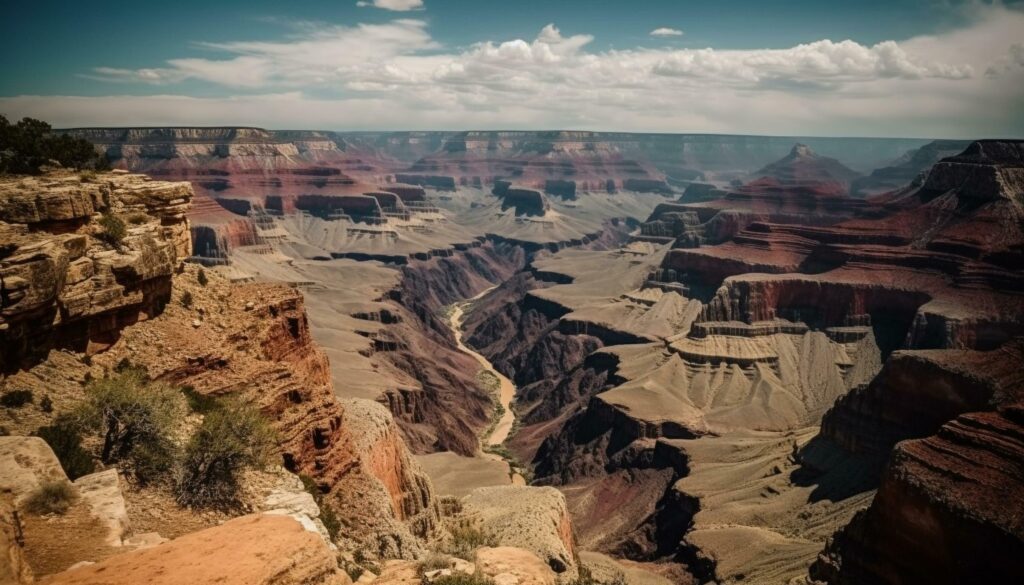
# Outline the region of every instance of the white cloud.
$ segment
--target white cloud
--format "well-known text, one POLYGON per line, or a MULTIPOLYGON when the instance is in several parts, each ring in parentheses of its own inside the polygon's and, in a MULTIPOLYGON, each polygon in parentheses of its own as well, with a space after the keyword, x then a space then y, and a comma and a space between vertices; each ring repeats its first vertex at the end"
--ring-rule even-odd
POLYGON ((90 75, 108 80, 151 84, 166 91, 185 79, 222 87, 233 97, 195 99, 181 96, 28 97, 0 99, 0 111, 52 120, 56 125, 239 124, 279 127, 451 129, 573 127, 589 129, 788 134, 905 135, 932 137, 1024 134, 1024 67, 1020 67, 1019 31, 1024 29, 1024 13, 1000 6, 980 6, 965 27, 940 34, 866 46, 850 40, 821 40, 781 49, 744 50, 653 48, 594 51, 590 34, 566 34, 550 23, 535 38, 485 42, 457 50, 445 49, 431 37, 423 20, 409 19, 344 27, 304 24, 292 35, 277 41, 205 43, 199 47, 218 52, 213 58, 172 59, 158 66, 141 69, 98 68, 90 75))
POLYGON ((424 6, 422 0, 374 0, 370 1, 360 0, 355 4, 359 7, 367 7, 371 6, 382 9, 393 11, 407 11, 420 9, 424 6))
POLYGON ((666 27, 660 27, 653 30, 649 33, 650 36, 661 37, 678 37, 684 34, 682 30, 666 27))

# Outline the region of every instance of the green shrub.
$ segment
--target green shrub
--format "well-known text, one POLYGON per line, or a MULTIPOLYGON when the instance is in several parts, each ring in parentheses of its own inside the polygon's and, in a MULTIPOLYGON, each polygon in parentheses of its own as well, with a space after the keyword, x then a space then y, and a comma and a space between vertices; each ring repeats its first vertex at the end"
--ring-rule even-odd
POLYGON ((190 291, 185 291, 182 295, 180 302, 183 307, 187 308, 191 308, 193 301, 193 297, 190 291))
POLYGON ((0 174, 12 173, 17 174, 38 174, 42 166, 54 161, 65 167, 81 169, 86 168, 105 170, 110 168, 109 162, 104 155, 98 153, 93 145, 86 140, 52 132, 50 124, 27 117, 12 125, 4 116, 0 115, 0 174))
POLYGON ((112 246, 119 246, 123 241, 127 234, 127 229, 125 223, 118 217, 110 212, 105 212, 98 221, 101 230, 96 236, 101 240, 112 246))
POLYGON ((106 464, 122 461, 141 483, 149 482, 170 469, 174 461, 176 448, 171 438, 172 431, 183 413, 183 398, 177 390, 164 384, 149 381, 141 369, 125 368, 114 375, 90 382, 86 389, 87 399, 79 414, 84 426, 99 430, 103 437, 100 459, 106 464))
POLYGON ((193 412, 200 414, 205 414, 220 406, 219 401, 216 397, 203 394, 197 391, 191 386, 187 385, 180 388, 184 396, 189 409, 193 412))
POLYGON ((56 481, 44 482, 30 493, 25 502, 25 506, 28 511, 36 515, 53 514, 64 514, 77 497, 70 483, 64 480, 56 481))
POLYGON ((197 275, 197 281, 200 285, 205 287, 208 283, 208 278, 206 274, 204 269, 200 268, 197 275))
POLYGON ((81 445, 81 437, 79 429, 66 417, 59 417, 53 425, 41 427, 36 431, 36 435, 43 439, 53 451, 68 477, 73 480, 93 472, 95 468, 94 462, 91 456, 81 445))
POLYGON ((269 459, 276 445, 273 431, 260 412, 253 407, 236 401, 228 401, 223 405, 208 412, 205 416, 202 424, 189 440, 176 485, 176 499, 181 505, 191 506, 227 508, 237 504, 238 473, 247 467, 262 467, 269 459))
POLYGON ((11 390, 0 395, 0 406, 11 408, 19 408, 34 401, 34 397, 31 390, 11 390))

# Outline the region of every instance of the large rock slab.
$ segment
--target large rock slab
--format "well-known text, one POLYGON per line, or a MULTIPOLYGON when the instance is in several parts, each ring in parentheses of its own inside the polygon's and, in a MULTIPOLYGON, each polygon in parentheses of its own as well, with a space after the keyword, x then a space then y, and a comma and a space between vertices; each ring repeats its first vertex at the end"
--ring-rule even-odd
POLYGON ((98 563, 62 572, 43 579, 41 583, 55 585, 135 585, 141 583, 156 585, 193 585, 201 583, 215 583, 227 585, 348 585, 352 581, 338 567, 334 554, 318 536, 307 531, 295 520, 282 516, 253 515, 234 519, 220 526, 193 533, 154 547, 116 555, 98 563))
POLYGON ((7 494, 19 505, 31 492, 45 482, 67 480, 65 473, 49 445, 43 439, 36 437, 12 436, 0 436, 0 472, 0 494, 7 494))

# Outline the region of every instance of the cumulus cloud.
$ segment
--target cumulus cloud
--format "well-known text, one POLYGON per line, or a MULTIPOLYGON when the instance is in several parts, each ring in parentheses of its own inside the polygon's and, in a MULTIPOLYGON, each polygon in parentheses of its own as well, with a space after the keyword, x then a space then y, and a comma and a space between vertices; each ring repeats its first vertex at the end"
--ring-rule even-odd
POLYGON ((420 9, 424 6, 422 0, 371 0, 373 1, 360 0, 355 4, 359 7, 374 7, 387 10, 400 12, 420 9))
POLYGON ((43 117, 64 125, 102 124, 234 123, 278 127, 371 128, 505 128, 574 127, 589 129, 804 134, 852 134, 942 136, 1024 133, 1024 72, 1018 32, 1024 29, 1024 13, 1001 6, 981 7, 962 28, 940 34, 866 45, 850 40, 819 40, 786 48, 743 50, 638 47, 627 50, 594 50, 592 35, 566 32, 549 23, 532 39, 493 40, 454 50, 436 43, 422 19, 396 19, 386 23, 349 26, 302 24, 288 36, 274 41, 206 42, 198 46, 214 53, 208 58, 177 58, 142 69, 99 67, 88 74, 106 80, 159 86, 168 96, 86 98, 38 96, 0 100, 7 112, 43 117), (176 84, 186 80, 208 84, 206 95, 228 95, 199 99, 171 95, 176 84))
POLYGON ((682 30, 666 27, 660 27, 653 30, 649 33, 650 36, 661 37, 678 37, 684 34, 682 30))

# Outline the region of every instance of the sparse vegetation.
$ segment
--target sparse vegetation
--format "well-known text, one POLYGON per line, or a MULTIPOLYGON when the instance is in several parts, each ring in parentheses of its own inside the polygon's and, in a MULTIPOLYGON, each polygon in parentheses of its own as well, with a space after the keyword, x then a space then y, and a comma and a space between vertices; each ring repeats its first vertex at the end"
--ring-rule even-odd
POLYGON ((451 537, 442 551, 448 554, 467 560, 472 560, 474 551, 479 548, 498 546, 498 541, 496 537, 488 533, 469 521, 463 521, 448 527, 451 537))
POLYGON ((45 413, 53 413, 53 405, 52 400, 48 395, 44 395, 40 402, 39 406, 41 411, 45 413))
POLYGON ((98 223, 101 229, 97 236, 101 240, 112 246, 119 246, 123 241, 127 234, 127 228, 123 220, 112 213, 108 211, 102 215, 98 223))
POLYGON ((314 479, 306 475, 299 474, 299 477, 303 484, 305 490, 312 495, 320 510, 320 519, 326 528, 331 539, 334 540, 340 533, 342 527, 341 522, 334 508, 327 500, 324 493, 320 490, 314 479))
POLYGON ((182 295, 180 301, 181 305, 186 308, 191 308, 193 304, 193 296, 190 291, 185 291, 182 295))
POLYGON ((431 571, 443 569, 450 569, 453 565, 453 561, 449 556, 434 552, 429 552, 424 558, 419 561, 418 567, 418 571, 421 576, 426 573, 431 571))
POLYGON ((189 440, 175 487, 177 501, 182 505, 226 508, 237 504, 238 474, 245 467, 263 467, 269 459, 276 443, 273 431, 260 412, 250 405, 231 400, 206 413, 202 424, 189 440))
POLYGON ((204 287, 208 285, 208 278, 206 274, 204 269, 200 268, 197 275, 197 283, 204 287))
POLYGON ((123 462, 141 483, 151 481, 171 468, 175 459, 176 446, 171 439, 172 429, 181 416, 184 402, 180 392, 167 385, 149 381, 141 369, 130 367, 130 363, 116 374, 90 382, 86 389, 87 399, 79 414, 85 427, 99 430, 104 437, 100 457, 105 464, 123 462))
POLYGON ((30 493, 25 502, 25 506, 28 511, 36 515, 55 514, 64 514, 77 497, 73 488, 69 482, 61 480, 44 482, 30 493))
POLYGON ((78 174, 80 182, 86 183, 95 181, 98 175, 96 171, 92 170, 84 170, 78 174))
POLYGON ((79 430, 73 422, 66 417, 60 417, 50 426, 40 427, 35 434, 44 440, 52 449, 68 477, 73 480, 93 472, 95 468, 93 457, 81 446, 82 438, 79 430))
POLYGON ((432 585, 495 585, 495 581, 489 577, 481 573, 469 574, 458 572, 452 574, 439 577, 432 581, 432 585))
POLYGON ((0 115, 0 174, 38 174, 43 166, 55 163, 68 168, 105 170, 111 168, 106 157, 96 152, 94 146, 86 140, 61 134, 54 134, 49 123, 27 117, 14 124, 10 123, 6 117, 0 115))
POLYGON ((20 408, 34 401, 34 397, 31 390, 17 389, 19 390, 9 390, 0 395, 0 406, 8 408, 20 408))

